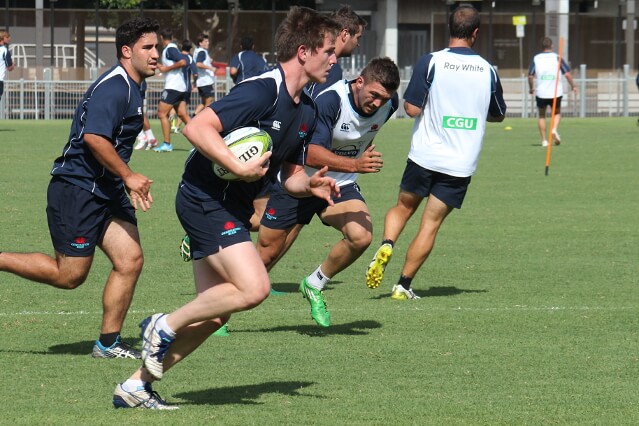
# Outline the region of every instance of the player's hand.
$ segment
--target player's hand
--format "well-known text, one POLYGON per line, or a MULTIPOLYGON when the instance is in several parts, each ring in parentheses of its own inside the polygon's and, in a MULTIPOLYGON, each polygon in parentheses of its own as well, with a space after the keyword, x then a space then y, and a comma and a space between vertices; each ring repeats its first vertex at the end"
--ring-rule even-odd
POLYGON ((309 179, 309 191, 313 196, 326 200, 330 206, 334 206, 333 198, 338 198, 341 196, 339 187, 334 179, 324 175, 328 172, 328 167, 325 166, 313 174, 309 179))
POLYGON ((370 144, 364 152, 363 152, 361 157, 356 160, 357 168, 357 173, 376 173, 380 171, 383 166, 382 154, 379 152, 374 150, 376 145, 370 144))
POLYGON ((265 175, 269 168, 270 163, 271 151, 267 151, 261 157, 253 158, 245 163, 241 163, 242 166, 239 173, 235 173, 240 179, 247 182, 251 182, 256 181, 260 179, 265 175))
POLYGON ((131 199, 133 205, 136 210, 140 207, 143 211, 147 211, 150 208, 153 201, 150 191, 150 187, 153 182, 154 181, 141 174, 137 173, 132 173, 124 179, 124 185, 131 199))

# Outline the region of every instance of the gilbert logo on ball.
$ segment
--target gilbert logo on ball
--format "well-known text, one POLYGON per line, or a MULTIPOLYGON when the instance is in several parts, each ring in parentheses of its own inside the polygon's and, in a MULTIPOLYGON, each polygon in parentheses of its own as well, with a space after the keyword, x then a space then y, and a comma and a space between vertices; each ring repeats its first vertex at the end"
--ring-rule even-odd
MULTIPOLYGON (((226 144, 238 160, 244 163, 256 157, 259 157, 272 149, 272 141, 270 135, 265 131, 255 127, 243 127, 235 130, 223 137, 226 144)), ((219 164, 213 163, 213 170, 215 175, 220 178, 226 180, 238 180, 237 176, 227 170, 219 164)))

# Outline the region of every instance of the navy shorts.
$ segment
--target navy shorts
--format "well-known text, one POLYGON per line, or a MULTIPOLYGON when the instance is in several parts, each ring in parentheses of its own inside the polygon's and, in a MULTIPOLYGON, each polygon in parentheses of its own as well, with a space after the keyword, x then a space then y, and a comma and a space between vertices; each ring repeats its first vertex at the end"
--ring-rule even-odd
POLYGON ((213 98, 214 96, 214 92, 213 85, 205 85, 207 86, 202 86, 198 87, 198 92, 201 97, 203 101, 207 98, 213 98))
POLYGON ((404 191, 416 194, 421 197, 425 198, 432 194, 447 205, 454 208, 461 208, 463 202, 472 177, 456 177, 423 168, 409 159, 406 166, 400 185, 400 188, 404 191))
MULTIPOLYGON (((318 215, 328 207, 328 203, 324 200, 313 196, 301 198, 290 196, 282 186, 279 184, 274 186, 260 223, 267 228, 283 230, 289 229, 298 224, 306 225, 310 223, 314 215, 318 215)), ((335 204, 351 200, 359 200, 365 202, 359 187, 356 183, 352 183, 340 187, 340 191, 341 197, 333 200, 335 204)))
POLYGON ((0 98, 2 97, 3 93, 4 86, 4 82, 2 81, 0 81, 0 98))
POLYGON ((204 201, 195 198, 182 184, 176 194, 176 212, 183 228, 189 237, 193 259, 200 259, 216 253, 221 249, 243 242, 251 241, 250 232, 250 218, 253 212, 252 207, 243 206, 229 201, 209 200, 204 201))
MULTIPOLYGON (((542 108, 551 107, 552 109, 553 98, 548 98, 550 99, 536 97, 536 103, 538 108, 542 108)), ((560 96, 561 97, 557 97, 556 107, 555 109, 555 113, 559 113, 561 108, 561 103, 562 97, 560 96)))
POLYGON ((137 226, 134 207, 123 189, 119 198, 111 200, 100 198, 88 191, 57 177, 53 177, 49 184, 47 194, 47 218, 53 246, 57 252, 73 257, 87 257, 92 255, 100 242, 108 224, 115 217, 137 226))
POLYGON ((182 92, 174 90, 168 89, 164 89, 161 94, 161 102, 172 105, 175 107, 177 107, 181 101, 186 101, 186 96, 188 92, 182 92))

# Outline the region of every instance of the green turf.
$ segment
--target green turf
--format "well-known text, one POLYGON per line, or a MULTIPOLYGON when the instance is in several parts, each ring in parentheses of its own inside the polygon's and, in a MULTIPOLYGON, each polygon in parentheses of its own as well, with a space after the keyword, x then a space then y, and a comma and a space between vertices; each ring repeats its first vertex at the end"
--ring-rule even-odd
MULTIPOLYGON (((488 126, 483 152, 462 210, 453 212, 441 229, 434 252, 412 284, 421 301, 395 302, 389 296, 419 217, 410 221, 399 241, 381 288, 369 291, 362 280, 365 268, 380 241, 385 211, 394 204, 409 145, 411 121, 390 121, 376 140, 386 164, 381 174, 361 176, 360 182, 375 224, 374 245, 351 267, 336 277, 326 294, 334 325, 324 331, 311 322, 308 304, 296 291, 299 280, 314 270, 340 235, 316 222, 305 228, 290 252, 272 272, 273 288, 286 293, 271 297, 254 310, 235 315, 230 322, 231 337, 213 338, 155 386, 162 396, 183 406, 177 413, 112 409, 112 389, 139 365, 132 360, 94 360, 88 355, 99 330, 102 288, 109 264, 100 253, 86 283, 77 290, 65 292, 0 273, 1 424, 257 424, 388 425, 639 424, 638 262, 639 258, 639 129, 632 118, 565 120, 561 123, 562 146, 553 147, 549 176, 544 176, 545 150, 540 147, 535 120, 512 120, 488 126)), ((189 146, 183 136, 177 135, 173 154, 135 152, 131 168, 153 178, 154 208, 138 215, 146 262, 123 334, 125 339, 139 346, 137 323, 151 312, 172 310, 193 297, 192 273, 177 252, 182 233, 173 208, 175 191, 189 146)), ((49 169, 67 137, 69 122, 5 121, 0 122, 0 250, 52 252, 44 211, 49 169)))

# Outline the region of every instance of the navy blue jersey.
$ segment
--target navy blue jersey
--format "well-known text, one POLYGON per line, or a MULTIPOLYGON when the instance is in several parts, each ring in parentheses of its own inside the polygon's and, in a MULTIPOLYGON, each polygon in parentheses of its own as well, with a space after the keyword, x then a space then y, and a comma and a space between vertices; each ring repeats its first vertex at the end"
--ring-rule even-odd
POLYGON ((192 76, 194 75, 198 76, 199 72, 194 59, 191 55, 187 53, 182 55, 186 62, 188 64, 182 68, 183 76, 185 82, 186 88, 186 92, 190 92, 192 85, 192 76))
POLYGON ((267 64, 264 58, 251 50, 246 50, 240 52, 232 58, 230 66, 238 69, 238 73, 235 79, 235 83, 239 83, 246 79, 259 75, 266 71, 268 68, 267 64))
POLYGON ((123 181, 98 162, 84 140, 85 134, 95 134, 110 140, 119 156, 125 163, 129 162, 136 138, 143 126, 142 99, 139 85, 129 77, 122 66, 116 65, 102 75, 91 85, 78 105, 71 126, 69 140, 64 147, 62 155, 55 160, 51 174, 87 190, 104 199, 111 199, 123 189, 123 181))
POLYGON ((309 83, 306 87, 310 96, 314 99, 324 90, 342 79, 343 75, 342 69, 338 62, 331 66, 326 82, 322 83, 309 83))
POLYGON ((317 115, 315 103, 306 93, 302 93, 300 102, 296 105, 286 89, 282 68, 278 65, 275 69, 233 87, 227 96, 209 105, 219 117, 223 127, 222 137, 240 127, 253 126, 264 130, 271 136, 273 143, 273 153, 270 159, 270 165, 266 176, 257 182, 231 181, 222 180, 213 174, 212 163, 205 156, 194 150, 187 160, 182 182, 193 196, 202 199, 232 199, 244 205, 250 205, 266 181, 274 182, 283 162, 298 163, 298 157, 314 129, 317 115))

